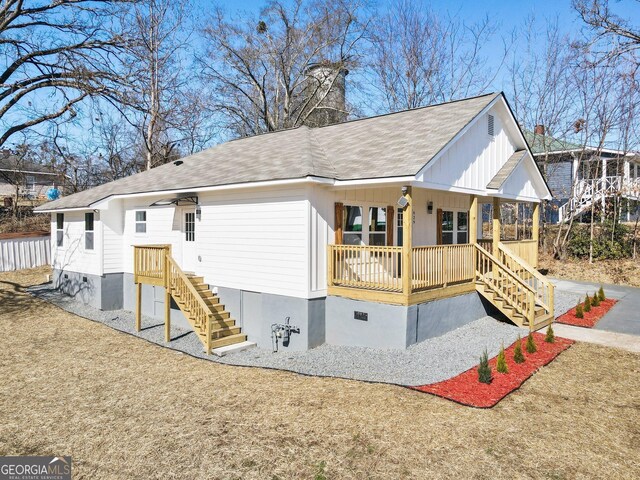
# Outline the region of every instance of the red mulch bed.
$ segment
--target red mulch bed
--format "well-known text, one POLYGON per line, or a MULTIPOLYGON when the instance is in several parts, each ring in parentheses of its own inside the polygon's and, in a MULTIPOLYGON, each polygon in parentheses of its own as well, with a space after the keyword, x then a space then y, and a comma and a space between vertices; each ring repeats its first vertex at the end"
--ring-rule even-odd
POLYGON ((556 319, 556 322, 580 327, 591 328, 618 302, 614 299, 606 299, 600 303, 598 307, 592 306, 590 312, 584 312, 584 318, 577 318, 575 315, 576 309, 575 307, 556 319))
POLYGON ((522 350, 526 360, 521 364, 516 364, 513 359, 513 353, 516 342, 504 351, 509 372, 505 374, 498 373, 495 369, 496 357, 490 359, 489 364, 492 370, 493 379, 490 384, 481 383, 478 379, 477 366, 448 380, 428 385, 408 387, 419 391, 433 394, 456 402, 464 405, 482 408, 489 408, 495 406, 499 401, 518 388, 541 367, 548 364, 563 351, 573 344, 573 340, 557 337, 555 339, 555 343, 544 342, 545 335, 540 333, 533 333, 538 352, 531 354, 526 353, 526 337, 522 339, 522 350))

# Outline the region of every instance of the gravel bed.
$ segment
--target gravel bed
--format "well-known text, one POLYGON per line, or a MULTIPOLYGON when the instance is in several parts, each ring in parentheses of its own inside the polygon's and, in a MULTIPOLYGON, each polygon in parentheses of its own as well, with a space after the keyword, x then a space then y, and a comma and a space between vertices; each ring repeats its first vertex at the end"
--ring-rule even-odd
POLYGON ((583 299, 583 296, 575 293, 558 290, 556 290, 554 294, 555 318, 559 317, 577 305, 577 303, 583 299))
POLYGON ((307 375, 342 378, 410 386, 424 385, 448 379, 476 365, 483 350, 487 349, 489 357, 496 356, 502 343, 507 346, 514 342, 518 335, 526 335, 528 331, 489 317, 485 317, 441 336, 418 343, 404 350, 324 345, 305 352, 295 352, 281 351, 276 353, 260 348, 254 348, 222 357, 206 356, 196 335, 192 331, 172 327, 172 341, 169 345, 164 342, 164 325, 162 321, 143 317, 141 332, 134 332, 134 314, 128 310, 103 311, 84 304, 51 288, 50 283, 28 289, 35 296, 50 302, 69 312, 106 325, 117 330, 141 337, 151 342, 197 357, 224 364, 279 369, 307 375))

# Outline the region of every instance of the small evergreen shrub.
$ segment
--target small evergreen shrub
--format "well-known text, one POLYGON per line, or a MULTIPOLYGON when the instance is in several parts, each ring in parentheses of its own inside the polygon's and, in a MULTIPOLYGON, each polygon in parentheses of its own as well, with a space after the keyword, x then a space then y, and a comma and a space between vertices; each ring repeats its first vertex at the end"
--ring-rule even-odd
POLYGON ((489 366, 487 349, 485 350, 480 358, 480 363, 478 369, 478 373, 480 383, 490 384, 492 380, 492 374, 490 366, 489 366))
POLYGON ((591 310, 591 297, 587 294, 585 298, 584 304, 583 308, 584 312, 590 312, 591 310))
POLYGON ((547 329, 545 337, 545 342, 548 343, 554 343, 555 341, 555 337, 554 332, 552 328, 551 324, 550 324, 547 329))
POLYGON ((600 302, 607 300, 602 286, 600 286, 598 293, 598 297, 600 302))
POLYGON ((585 317, 584 316, 583 308, 582 304, 578 304, 576 307, 575 315, 576 317, 581 319, 585 317))
POLYGON ((504 345, 502 345, 499 353, 497 357, 496 368, 497 372, 505 374, 508 373, 508 367, 506 363, 505 353, 504 349, 504 345))
POLYGON ((522 351, 521 342, 521 338, 519 335, 514 350, 514 361, 519 364, 524 363, 525 359, 525 358, 522 351))
POLYGON ((599 297, 597 293, 594 293, 593 297, 592 298, 591 304, 596 307, 600 305, 600 302, 599 297))
POLYGON ((533 354, 537 351, 537 347, 534 340, 532 333, 530 332, 527 338, 526 345, 526 350, 529 354, 533 354))

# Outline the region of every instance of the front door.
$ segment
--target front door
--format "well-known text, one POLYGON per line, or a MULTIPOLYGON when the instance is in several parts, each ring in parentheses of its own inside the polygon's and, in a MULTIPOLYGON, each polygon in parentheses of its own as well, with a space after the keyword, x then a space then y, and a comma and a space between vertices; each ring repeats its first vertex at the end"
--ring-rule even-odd
POLYGON ((195 272, 197 261, 196 238, 196 217, 195 208, 184 208, 182 214, 182 264, 181 266, 184 271, 191 272, 195 272))

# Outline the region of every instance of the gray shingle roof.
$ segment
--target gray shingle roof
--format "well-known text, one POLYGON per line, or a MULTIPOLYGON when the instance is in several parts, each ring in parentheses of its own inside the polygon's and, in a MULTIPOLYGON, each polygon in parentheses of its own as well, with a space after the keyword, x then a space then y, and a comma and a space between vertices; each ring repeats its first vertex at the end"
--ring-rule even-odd
POLYGON ((497 189, 501 188, 504 183, 521 161, 527 154, 527 150, 516 150, 505 163, 498 171, 489 183, 488 183, 486 188, 491 189, 497 189))
POLYGON ((415 175, 500 93, 481 96, 318 128, 302 127, 230 141, 180 159, 184 162, 179 166, 171 163, 44 204, 36 210, 83 208, 112 195, 195 188, 272 180, 293 179, 314 176, 340 180, 347 180, 415 175))

